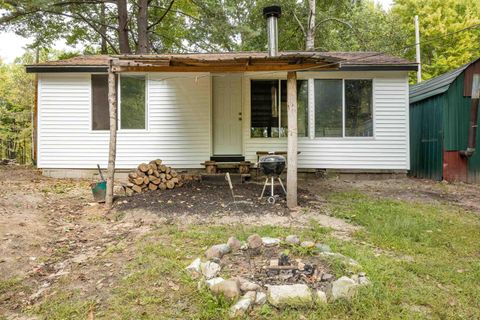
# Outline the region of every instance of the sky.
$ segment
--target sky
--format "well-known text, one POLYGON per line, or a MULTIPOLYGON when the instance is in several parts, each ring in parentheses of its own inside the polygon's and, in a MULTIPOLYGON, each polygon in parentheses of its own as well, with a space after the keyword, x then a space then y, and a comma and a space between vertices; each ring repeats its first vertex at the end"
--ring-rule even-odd
MULTIPOLYGON (((21 37, 12 32, 0 32, 0 59, 5 62, 9 63, 13 62, 15 58, 21 56, 25 52, 25 48, 32 40, 21 37)), ((71 50, 75 48, 67 46, 63 41, 58 41, 55 45, 55 49, 64 50, 71 50)), ((381 4, 385 10, 391 7, 393 0, 373 0, 377 3, 381 4)))

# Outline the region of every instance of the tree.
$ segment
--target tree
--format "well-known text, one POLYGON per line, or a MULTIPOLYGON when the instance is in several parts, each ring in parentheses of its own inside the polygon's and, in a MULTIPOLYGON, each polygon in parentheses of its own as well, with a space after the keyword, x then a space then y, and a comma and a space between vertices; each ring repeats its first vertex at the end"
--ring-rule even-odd
MULTIPOLYGON (((480 33, 480 3, 476 0, 426 0, 421 2, 413 0, 397 0, 392 10, 398 16, 402 23, 402 28, 407 31, 409 44, 415 43, 414 28, 413 20, 415 15, 419 15, 420 21, 422 77, 427 79, 449 71, 462 65, 478 57, 479 53, 480 33), (477 26, 466 30, 469 26, 477 26)), ((413 47, 403 55, 413 60, 415 55, 413 47)))

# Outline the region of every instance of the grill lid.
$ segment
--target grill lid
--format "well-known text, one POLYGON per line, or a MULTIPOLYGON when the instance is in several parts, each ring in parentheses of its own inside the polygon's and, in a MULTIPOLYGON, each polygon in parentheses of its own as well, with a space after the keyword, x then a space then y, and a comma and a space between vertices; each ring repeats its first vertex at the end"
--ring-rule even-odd
POLYGON ((286 162, 285 157, 278 155, 269 155, 262 157, 259 161, 259 163, 284 163, 286 162))

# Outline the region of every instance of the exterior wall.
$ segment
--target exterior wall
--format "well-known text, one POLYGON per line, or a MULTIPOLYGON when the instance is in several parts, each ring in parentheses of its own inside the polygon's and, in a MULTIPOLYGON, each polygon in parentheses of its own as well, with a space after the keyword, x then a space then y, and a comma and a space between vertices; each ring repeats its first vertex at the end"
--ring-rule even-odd
POLYGON ((410 105, 410 143, 411 165, 411 170, 409 174, 414 177, 438 180, 442 180, 443 176, 443 112, 446 101, 446 94, 440 94, 410 105))
MULTIPOLYGON (((299 168, 355 169, 382 170, 409 170, 408 85, 407 72, 307 72, 299 74, 299 79, 309 79, 309 137, 299 139, 299 168), (314 138, 314 124, 313 78, 373 79, 374 137, 358 138, 314 138)), ((179 168, 201 168, 200 163, 208 159, 212 153, 211 80, 208 74, 185 74, 157 73, 148 75, 147 100, 148 126, 146 130, 118 130, 117 169, 133 168, 141 162, 161 158, 169 165, 179 168)), ((38 168, 95 168, 96 164, 107 167, 109 131, 91 131, 91 87, 89 74, 41 74, 39 78, 38 168)), ((243 152, 247 160, 256 161, 256 151, 285 151, 287 147, 286 138, 250 139, 250 79, 259 78, 258 74, 245 74, 243 81, 243 152)), ((272 74, 260 73, 265 78, 286 78, 286 74, 272 74)))
MULTIPOLYGON (((148 106, 147 108, 148 126, 146 130, 119 130, 117 149, 117 168, 132 168, 142 162, 161 157, 168 165, 181 168, 196 168, 210 156, 211 141, 211 83, 209 77, 205 77, 201 74, 170 74, 166 75, 154 74, 149 76, 147 91, 148 106)), ((43 74, 39 76, 38 147, 38 168, 95 168, 97 163, 103 167, 107 167, 109 132, 105 131, 91 131, 91 86, 89 74, 43 74)))
MULTIPOLYGON (((309 137, 299 138, 298 150, 301 152, 298 158, 299 168, 354 169, 393 169, 408 170, 410 163, 409 153, 408 102, 408 77, 406 72, 305 72, 298 75, 298 79, 309 79, 309 137), (314 138, 314 106, 313 79, 336 79, 373 79, 374 131, 374 137, 344 138, 314 138)), ((254 74, 244 76, 243 112, 244 116, 244 153, 247 160, 256 161, 256 151, 287 151, 287 138, 250 138, 250 126, 251 120, 250 109, 250 80, 261 78, 286 78, 286 74, 280 74, 259 76, 254 74)))

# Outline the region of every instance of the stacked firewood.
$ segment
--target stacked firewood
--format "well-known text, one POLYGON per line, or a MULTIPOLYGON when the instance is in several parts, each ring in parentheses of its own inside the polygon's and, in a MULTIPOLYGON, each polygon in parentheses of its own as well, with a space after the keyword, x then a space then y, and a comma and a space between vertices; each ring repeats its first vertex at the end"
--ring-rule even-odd
POLYGON ((176 171, 170 167, 162 164, 162 160, 158 159, 149 162, 148 164, 144 163, 140 164, 135 171, 128 174, 129 182, 125 188, 126 195, 131 195, 135 193, 139 193, 147 191, 160 189, 161 190, 171 189, 182 186, 183 184, 182 180, 176 171))

